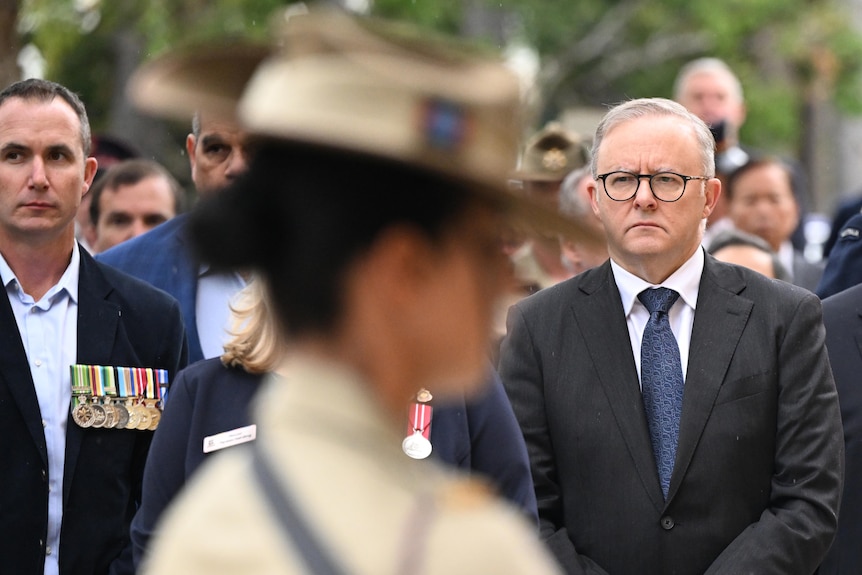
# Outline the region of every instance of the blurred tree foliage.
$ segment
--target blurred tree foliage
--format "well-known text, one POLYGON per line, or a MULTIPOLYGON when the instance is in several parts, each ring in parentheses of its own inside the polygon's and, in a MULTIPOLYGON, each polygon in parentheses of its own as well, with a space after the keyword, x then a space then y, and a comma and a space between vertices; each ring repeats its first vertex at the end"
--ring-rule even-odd
MULTIPOLYGON (((821 101, 835 102, 843 112, 862 112, 859 77, 862 66, 862 39, 852 27, 847 9, 837 0, 663 0, 652 3, 635 0, 376 0, 370 4, 373 14, 410 20, 440 31, 480 37, 499 47, 517 41, 533 46, 542 59, 538 82, 542 119, 552 117, 572 105, 603 105, 634 96, 671 96, 673 80, 679 67, 692 58, 707 55, 722 57, 739 74, 745 89, 750 119, 743 128, 742 139, 755 145, 795 152, 803 135, 806 107, 821 101)), ((275 0, 23 0, 19 28, 26 38, 40 48, 48 63, 47 75, 81 93, 90 108, 96 129, 107 125, 116 109, 117 78, 129 73, 129 67, 171 46, 227 36, 266 37, 270 12, 287 2, 275 0)))

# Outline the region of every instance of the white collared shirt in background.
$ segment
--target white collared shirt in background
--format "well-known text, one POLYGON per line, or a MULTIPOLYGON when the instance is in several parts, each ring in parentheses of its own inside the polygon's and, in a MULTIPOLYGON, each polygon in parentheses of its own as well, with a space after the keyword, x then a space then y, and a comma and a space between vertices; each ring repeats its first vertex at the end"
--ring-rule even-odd
POLYGON ((228 341, 231 315, 230 303, 238 292, 245 287, 247 283, 239 273, 225 273, 215 272, 206 265, 201 265, 195 304, 196 308, 196 325, 203 355, 207 359, 220 356, 224 351, 224 344, 228 341))

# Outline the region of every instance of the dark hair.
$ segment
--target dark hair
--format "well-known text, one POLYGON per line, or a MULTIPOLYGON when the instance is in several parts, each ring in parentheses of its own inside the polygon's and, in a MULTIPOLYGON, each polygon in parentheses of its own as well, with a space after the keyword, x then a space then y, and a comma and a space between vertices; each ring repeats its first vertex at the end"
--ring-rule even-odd
POLYGON ((714 254, 723 249, 728 247, 743 246, 750 247, 762 251, 771 257, 774 278, 789 282, 790 276, 784 265, 780 261, 777 255, 771 248, 768 242, 758 236, 736 229, 729 229, 719 232, 712 240, 707 248, 708 254, 714 254))
POLYGON ((729 174, 725 191, 728 201, 733 197, 733 190, 739 178, 744 174, 756 168, 773 165, 780 167, 786 174, 791 194, 796 202, 794 181, 792 168, 783 160, 777 156, 767 155, 751 155, 748 161, 729 174))
POLYGON ((174 198, 174 210, 176 214, 182 213, 184 206, 184 194, 182 188, 175 178, 162 166, 154 161, 146 159, 133 159, 119 162, 108 169, 93 185, 90 191, 91 199, 89 210, 89 215, 91 222, 94 226, 98 225, 101 210, 100 199, 105 190, 115 190, 123 186, 132 186, 149 177, 163 177, 168 183, 174 198))
POLYGON ((13 83, 0 92, 0 106, 11 98, 18 98, 26 100, 35 100, 48 103, 58 96, 68 103, 78 117, 80 125, 80 132, 84 157, 89 157, 92 148, 90 125, 84 104, 76 94, 60 84, 45 80, 32 78, 13 83))
POLYGON ((342 284, 349 265, 369 248, 382 231, 396 224, 407 224, 422 232, 433 241, 439 239, 447 226, 466 210, 472 197, 462 185, 416 167, 378 158, 310 146, 266 141, 255 155, 248 172, 220 194, 202 201, 191 217, 190 229, 201 258, 217 268, 251 268, 259 270, 267 284, 280 320, 291 335, 313 332, 325 333, 335 327, 342 314, 342 284))

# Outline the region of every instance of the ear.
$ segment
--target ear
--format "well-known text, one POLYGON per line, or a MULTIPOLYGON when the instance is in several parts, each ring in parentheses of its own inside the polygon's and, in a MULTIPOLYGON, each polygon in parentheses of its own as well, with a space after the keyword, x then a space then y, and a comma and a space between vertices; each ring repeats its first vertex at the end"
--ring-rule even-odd
POLYGON ((721 181, 717 178, 711 178, 705 182, 704 190, 705 202, 703 210, 703 218, 707 218, 713 211, 722 193, 721 181))
POLYGON ((592 209, 595 215, 600 218, 600 214, 598 204, 598 181, 591 179, 590 183, 588 183, 587 188, 590 197, 590 201, 592 209))
POLYGON ((196 142, 196 138, 193 133, 189 133, 186 138, 185 144, 187 156, 189 160, 192 176, 194 173, 196 159, 195 154, 196 142))
POLYGON ((89 157, 85 160, 84 179, 84 184, 82 192, 82 197, 88 193, 89 191, 98 168, 98 160, 94 157, 89 157))

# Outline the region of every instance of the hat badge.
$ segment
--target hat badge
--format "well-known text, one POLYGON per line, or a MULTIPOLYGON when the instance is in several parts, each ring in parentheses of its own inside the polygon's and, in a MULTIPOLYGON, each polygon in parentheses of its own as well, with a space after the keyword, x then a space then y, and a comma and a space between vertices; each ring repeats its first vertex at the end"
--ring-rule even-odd
POLYGON ((542 164, 547 170, 558 171, 566 167, 567 163, 568 163, 567 158, 563 151, 558 148, 551 148, 542 156, 542 164))

